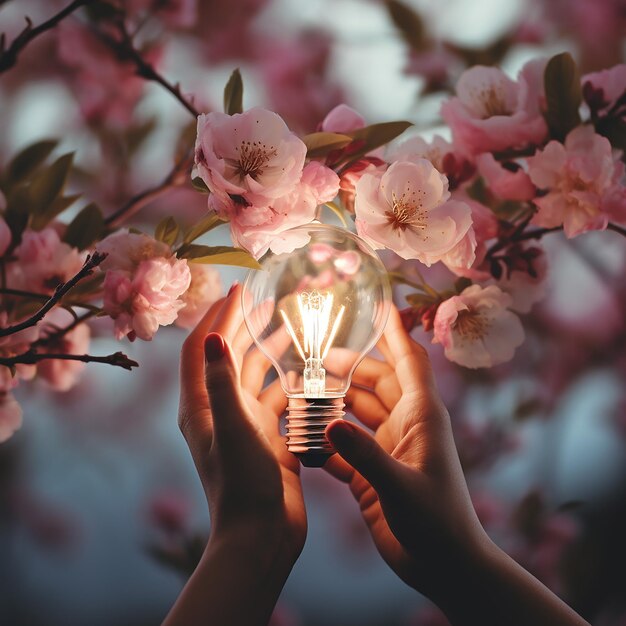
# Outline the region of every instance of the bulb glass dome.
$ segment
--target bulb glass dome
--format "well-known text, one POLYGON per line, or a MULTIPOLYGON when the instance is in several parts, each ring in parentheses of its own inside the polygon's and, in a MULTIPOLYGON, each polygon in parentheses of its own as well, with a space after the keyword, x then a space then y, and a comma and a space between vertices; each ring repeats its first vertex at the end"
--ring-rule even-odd
MULTIPOLYGON (((282 254, 268 253, 260 260, 261 270, 251 270, 246 279, 243 294, 243 304, 247 326, 255 342, 276 368, 284 391, 289 399, 289 419, 296 413, 302 427, 327 413, 331 419, 342 415, 343 402, 333 402, 342 398, 349 388, 353 371, 365 355, 375 344, 381 335, 388 317, 391 300, 391 291, 385 268, 373 249, 357 236, 346 230, 322 224, 311 224, 288 231, 287 237, 301 246, 291 252, 282 254)), ((290 430, 289 447, 294 452, 298 446, 290 430)), ((305 440, 301 452, 311 452, 305 440)), ((329 418, 318 424, 322 431, 329 418)))

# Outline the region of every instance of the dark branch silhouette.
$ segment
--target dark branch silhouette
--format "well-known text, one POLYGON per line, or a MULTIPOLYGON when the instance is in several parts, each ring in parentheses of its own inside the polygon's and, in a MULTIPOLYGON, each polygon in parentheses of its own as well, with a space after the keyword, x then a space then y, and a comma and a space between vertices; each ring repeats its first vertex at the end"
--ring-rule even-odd
POLYGON ((4 337, 21 331, 27 328, 34 326, 45 317, 46 314, 75 286, 83 279, 92 274, 94 269, 105 259, 107 255, 95 251, 92 255, 88 256, 82 268, 76 275, 66 282, 58 286, 54 293, 42 307, 38 311, 28 318, 16 324, 4 328, 0 328, 0 337, 4 337))
POLYGON ((51 360, 49 359, 79 361, 87 363, 101 363, 116 366, 130 371, 134 367, 138 367, 138 363, 120 352, 104 356, 99 356, 84 354, 82 355, 70 354, 39 353, 31 350, 24 353, 10 357, 0 357, 0 365, 11 367, 20 364, 32 365, 44 360, 51 360))
POLYGON ((41 34, 53 28, 66 17, 80 7, 93 3, 96 0, 74 0, 65 8, 48 20, 33 28, 32 22, 29 17, 25 17, 27 25, 24 29, 12 42, 8 48, 5 47, 6 42, 4 32, 0 37, 0 73, 4 72, 11 68, 16 64, 19 54, 30 42, 41 34))

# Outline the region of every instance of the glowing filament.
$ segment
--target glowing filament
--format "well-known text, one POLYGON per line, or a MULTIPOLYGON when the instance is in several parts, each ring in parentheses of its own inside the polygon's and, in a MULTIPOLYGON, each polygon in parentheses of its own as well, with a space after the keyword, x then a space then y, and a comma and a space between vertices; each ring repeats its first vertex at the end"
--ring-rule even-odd
POLYGON ((304 393, 306 397, 321 397, 325 391, 325 370, 322 362, 326 358, 336 336, 345 311, 345 306, 341 306, 331 326, 331 316, 334 297, 332 293, 323 294, 316 290, 297 294, 297 300, 302 342, 298 338, 293 325, 284 310, 279 309, 288 332, 298 353, 305 363, 304 378, 304 393))

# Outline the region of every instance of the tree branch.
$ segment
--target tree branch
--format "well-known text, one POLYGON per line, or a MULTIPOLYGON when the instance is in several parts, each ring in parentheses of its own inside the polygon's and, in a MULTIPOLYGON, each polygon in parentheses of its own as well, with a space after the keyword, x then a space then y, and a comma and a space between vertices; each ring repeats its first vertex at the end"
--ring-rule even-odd
POLYGON ((28 45, 28 43, 44 32, 53 28, 62 20, 77 9, 83 6, 94 2, 94 0, 75 0, 66 7, 47 21, 33 28, 31 18, 25 17, 27 25, 24 29, 13 41, 9 47, 5 49, 5 36, 3 33, 0 39, 0 73, 4 72, 11 68, 16 64, 19 53, 28 45))
POLYGON ((95 252, 90 256, 88 256, 83 266, 79 272, 67 282, 62 284, 57 287, 54 293, 40 309, 30 317, 17 324, 0 329, 0 337, 4 337, 21 331, 25 329, 36 325, 76 284, 86 277, 92 274, 94 269, 105 259, 107 255, 101 253, 95 252))
POLYGON ((173 84, 168 81, 156 71, 154 67, 144 59, 140 51, 136 49, 131 36, 126 27, 125 22, 121 19, 115 22, 117 27, 120 39, 115 38, 104 32, 98 32, 101 38, 113 51, 117 56, 120 61, 130 61, 136 66, 136 74, 147 80, 155 82, 161 85, 168 91, 196 118, 200 115, 199 111, 182 95, 179 84, 173 84))
POLYGON ((138 367, 138 363, 120 352, 104 356, 67 354, 39 353, 31 350, 22 354, 9 357, 0 357, 0 364, 10 368, 16 365, 21 364, 33 365, 41 361, 50 359, 80 361, 86 363, 100 363, 107 364, 123 368, 130 371, 134 367, 138 367))
POLYGON ((112 228, 117 228, 126 220, 143 208, 144 206, 158 198, 175 186, 182 184, 188 178, 185 171, 191 165, 191 156, 187 153, 184 157, 178 160, 168 175, 158 184, 137 194, 131 198, 120 208, 109 216, 105 218, 105 224, 112 228), (180 175, 185 172, 185 176, 180 175))
POLYGON ((622 236, 626 237, 626 228, 624 228, 610 222, 607 226, 607 230, 611 230, 622 235, 622 236))
POLYGON ((33 342, 32 347, 51 345, 55 343, 65 335, 81 324, 84 323, 96 315, 96 311, 89 311, 86 313, 77 317, 67 326, 60 328, 54 332, 33 342))

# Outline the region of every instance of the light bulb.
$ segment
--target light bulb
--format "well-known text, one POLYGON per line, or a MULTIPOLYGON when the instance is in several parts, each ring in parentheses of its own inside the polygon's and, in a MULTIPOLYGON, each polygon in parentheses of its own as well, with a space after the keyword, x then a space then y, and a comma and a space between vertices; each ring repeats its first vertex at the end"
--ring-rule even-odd
POLYGON ((283 390, 288 398, 287 435, 287 448, 299 457, 303 465, 319 467, 335 452, 325 436, 325 428, 328 423, 344 415, 344 399, 355 368, 380 338, 388 317, 391 300, 391 291, 385 267, 371 247, 351 232, 332 226, 314 223, 287 231, 286 236, 302 245, 292 252, 280 254, 268 253, 260 260, 261 270, 250 270, 244 285, 242 300, 247 328, 260 350, 270 359, 278 373, 283 390))

